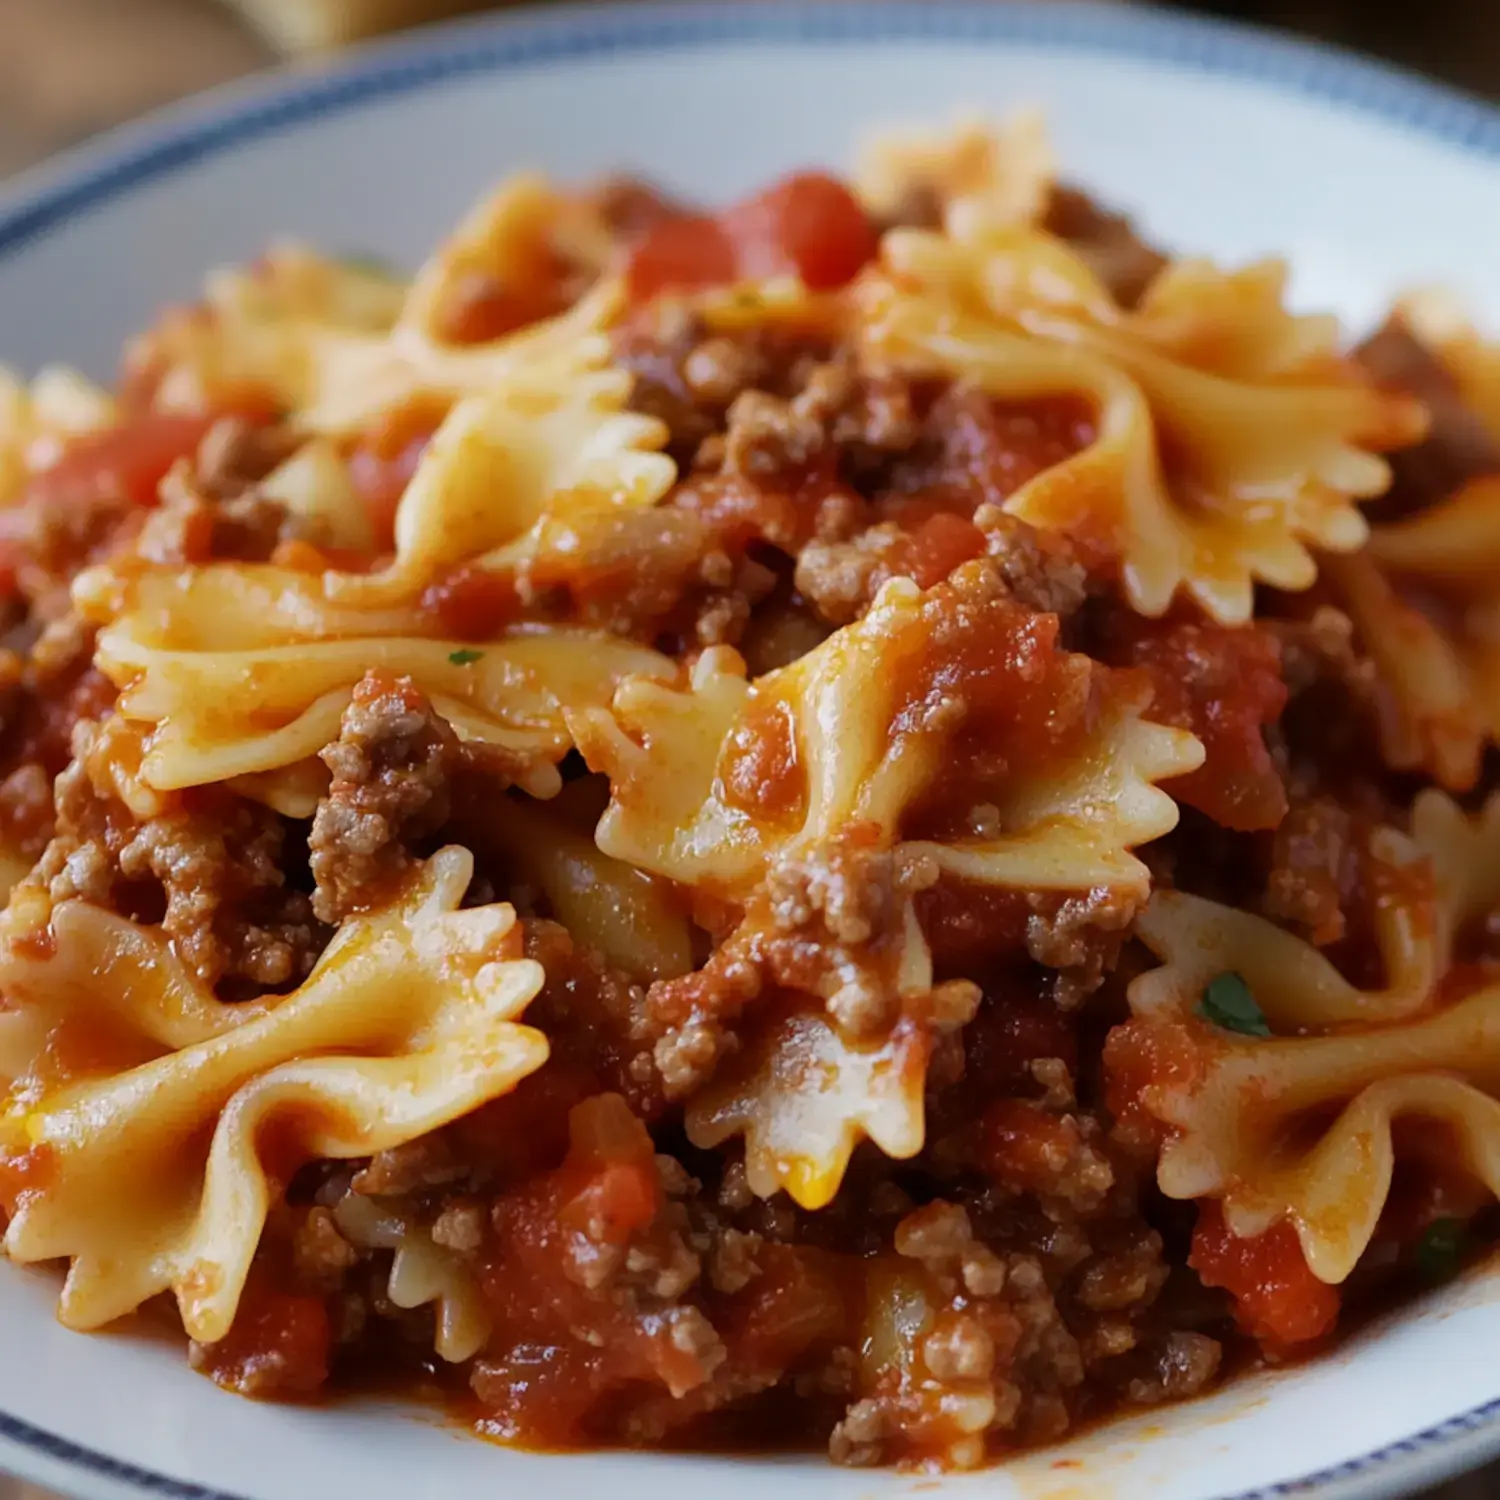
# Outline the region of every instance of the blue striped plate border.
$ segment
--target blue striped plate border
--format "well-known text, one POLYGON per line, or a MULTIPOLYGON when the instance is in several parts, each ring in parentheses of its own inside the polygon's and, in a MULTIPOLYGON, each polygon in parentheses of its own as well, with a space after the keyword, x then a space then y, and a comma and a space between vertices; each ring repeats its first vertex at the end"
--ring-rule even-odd
MULTIPOLYGON (((113 199, 226 150, 346 111, 458 79, 581 60, 709 47, 730 42, 780 43, 833 50, 849 43, 931 41, 998 47, 1018 45, 1140 60, 1252 83, 1325 103, 1436 139, 1464 153, 1500 162, 1500 112, 1465 95, 1379 63, 1252 28, 1143 7, 1064 0, 698 0, 694 3, 566 4, 450 24, 367 46, 329 66, 291 70, 231 86, 114 133, 22 177, 0 196, 0 259, 113 199)), ((1327 1470, 1262 1489, 1204 1500, 1381 1500, 1445 1478, 1500 1452, 1499 1398, 1429 1429, 1327 1470)), ((0 1412, 0 1458, 10 1446, 17 1464, 54 1483, 105 1481, 113 1491, 176 1500, 245 1500, 114 1459, 0 1412)))

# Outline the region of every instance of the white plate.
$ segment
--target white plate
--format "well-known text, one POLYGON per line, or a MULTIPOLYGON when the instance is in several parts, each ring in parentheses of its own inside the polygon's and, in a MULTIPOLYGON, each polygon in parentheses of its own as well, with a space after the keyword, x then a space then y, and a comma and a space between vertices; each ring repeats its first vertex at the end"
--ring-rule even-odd
MULTIPOLYGON (((1500 312, 1500 116, 1452 95, 1325 51, 1160 13, 1064 4, 960 5, 921 0, 901 7, 857 4, 560 9, 447 28, 370 50, 343 67, 261 81, 154 121, 34 176, 0 208, 0 357, 30 366, 61 356, 107 374, 125 337, 162 302, 186 296, 213 263, 250 256, 275 232, 414 261, 486 181, 523 163, 574 176, 636 164, 683 191, 720 201, 796 164, 845 162, 860 129, 882 119, 942 120, 960 106, 1046 105, 1070 172, 1135 212, 1161 240, 1234 260, 1279 251, 1294 258, 1298 298, 1367 322, 1393 290, 1413 280, 1450 280, 1491 318, 1500 312)), ((819 1460, 751 1461, 622 1455, 546 1458, 499 1450, 405 1409, 349 1404, 318 1410, 263 1406, 230 1397, 188 1370, 177 1346, 66 1333, 52 1320, 53 1278, 4 1266, 0 1273, 0 1466, 90 1500, 152 1495, 201 1500, 427 1500, 467 1493, 573 1500, 654 1500, 667 1491, 756 1500, 772 1485, 785 1500, 877 1500, 934 1493, 999 1500, 1178 1500, 1283 1495, 1373 1499, 1437 1480, 1500 1449, 1500 1280, 1481 1274, 1369 1330, 1327 1360, 1231 1386, 1206 1401, 1120 1423, 998 1471, 943 1481, 833 1469, 819 1460)))

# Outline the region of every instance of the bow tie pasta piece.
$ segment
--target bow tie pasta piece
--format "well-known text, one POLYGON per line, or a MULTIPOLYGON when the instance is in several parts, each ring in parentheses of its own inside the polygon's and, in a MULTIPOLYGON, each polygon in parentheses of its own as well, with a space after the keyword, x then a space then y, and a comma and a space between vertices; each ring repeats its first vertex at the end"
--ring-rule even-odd
POLYGON ((625 372, 600 369, 559 379, 523 374, 456 405, 437 431, 399 505, 395 524, 397 556, 388 572, 370 577, 347 576, 330 579, 335 598, 352 601, 408 597, 444 569, 477 559, 492 567, 523 565, 552 527, 564 527, 590 511, 651 508, 666 495, 677 478, 676 464, 662 452, 670 435, 663 422, 626 411, 632 380, 625 372))
POLYGON ((137 566, 127 563, 87 568, 75 578, 71 591, 73 604, 88 622, 106 628, 125 622, 127 636, 143 647, 235 652, 253 650, 285 644, 374 637, 434 636, 438 622, 407 600, 380 609, 346 604, 330 599, 319 576, 268 564, 217 562, 180 570, 137 566))
POLYGON ((1173 1076, 1146 1086, 1139 1102, 1168 1129, 1158 1168, 1158 1183, 1169 1198, 1220 1198, 1231 1231, 1252 1238, 1284 1220, 1292 1222, 1314 1275, 1330 1284, 1345 1280, 1370 1242, 1390 1188, 1397 1143, 1391 1128, 1400 1119, 1431 1121, 1448 1127, 1456 1154, 1451 1160, 1500 1193, 1500 991, 1492 987, 1423 1019, 1360 1034, 1251 1041, 1204 1035, 1204 1026, 1167 1023, 1148 1045, 1176 1058, 1173 1076), (1305 1145, 1308 1122, 1333 1118, 1305 1145))
POLYGON ((519 378, 563 384, 605 364, 609 351, 607 332, 624 308, 624 286, 617 276, 604 276, 571 306, 554 315, 515 328, 491 340, 460 345, 437 343, 419 335, 403 320, 390 334, 372 338, 324 328, 287 330, 301 356, 300 400, 296 401, 298 427, 306 431, 346 437, 367 428, 386 412, 419 400, 430 401, 435 397, 455 402, 519 378))
POLYGON ((587 198, 560 195, 539 174, 522 173, 509 179, 483 199, 419 271, 396 327, 396 343, 412 349, 417 358, 433 347, 490 342, 525 325, 560 312, 575 300, 583 282, 594 280, 606 270, 615 253, 615 238, 595 203, 587 198))
POLYGON ((462 1363, 480 1351, 491 1332, 492 1322, 480 1287, 461 1257, 435 1242, 429 1229, 391 1205, 351 1191, 342 1197, 333 1210, 334 1220, 345 1239, 362 1250, 390 1250, 394 1253, 385 1291, 394 1306, 407 1310, 433 1304, 436 1311, 435 1351, 445 1362, 462 1363))
POLYGON ((317 384, 317 368, 323 346, 365 351, 367 360, 386 342, 405 301, 406 283, 393 273, 361 263, 325 257, 302 245, 284 242, 273 246, 251 267, 218 270, 208 276, 201 304, 173 310, 126 349, 126 382, 148 393, 160 410, 203 410, 257 389, 290 410, 303 404, 317 384))
POLYGON ((1500 743, 1500 602, 1459 603, 1457 612, 1428 613, 1398 589, 1399 573, 1378 560, 1400 545, 1396 537, 1380 537, 1380 545, 1351 557, 1325 558, 1322 565, 1336 599, 1348 613, 1386 691, 1378 702, 1381 751, 1393 769, 1427 771, 1440 785, 1453 792, 1467 791, 1478 782, 1485 745, 1500 743))
POLYGON ((1434 465, 1414 454, 1420 484, 1449 487, 1403 518, 1373 528, 1366 553, 1343 561, 1331 574, 1339 601, 1352 617, 1386 691, 1380 728, 1384 755, 1396 769, 1425 769, 1450 791, 1466 791, 1477 783, 1485 746, 1500 742, 1500 497, 1493 447, 1500 434, 1500 360, 1495 347, 1481 340, 1455 305, 1441 293, 1422 293, 1404 301, 1382 339, 1396 340, 1392 354, 1375 362, 1389 377, 1429 393, 1441 417, 1430 447, 1452 455, 1434 465), (1452 408, 1459 396, 1465 425, 1455 429, 1452 408))
POLYGON ((276 243, 248 269, 230 268, 211 272, 206 280, 206 304, 242 318, 272 321, 296 317, 351 330, 385 333, 394 326, 408 297, 408 282, 399 272, 368 259, 342 259, 325 256, 293 240, 276 243))
POLYGON ((416 870, 392 905, 346 922, 303 987, 234 1025, 226 1025, 207 995, 187 1002, 197 1029, 210 1032, 172 1052, 165 1043, 187 1039, 193 1026, 164 1038, 158 1017, 178 1007, 195 983, 164 950, 147 971, 77 970, 104 946, 127 952, 144 941, 129 922, 102 911, 67 902, 55 913, 76 939, 42 958, 34 946, 11 944, 0 958, 0 980, 9 992, 45 994, 54 1008, 76 1000, 97 1012, 97 990, 137 973, 146 995, 109 1004, 109 1013, 127 1027, 138 1020, 137 1048, 156 1054, 116 1073, 60 1081, 21 1076, 0 1131, 5 1153, 33 1164, 13 1202, 4 1248, 15 1261, 71 1260, 59 1315, 72 1328, 100 1327, 162 1291, 174 1292, 189 1336, 209 1344, 228 1333, 271 1200, 285 1187, 286 1160, 364 1157, 414 1140, 507 1092, 546 1061, 547 1041, 517 1020, 543 983, 539 965, 520 957, 520 934, 508 905, 459 909, 473 870, 468 852, 448 847, 416 870), (275 1168, 261 1154, 273 1133, 279 1143, 275 1168))
POLYGON ((256 391, 292 414, 301 430, 340 437, 355 434, 386 412, 420 397, 456 399, 488 388, 523 367, 573 370, 581 352, 596 363, 606 353, 602 335, 623 305, 619 281, 605 277, 567 310, 484 343, 450 347, 410 335, 405 317, 407 286, 389 274, 347 261, 327 260, 297 246, 278 246, 248 271, 220 272, 210 278, 202 305, 172 312, 127 350, 126 371, 128 384, 147 395, 156 409, 196 411, 223 406, 256 391))
POLYGON ((599 847, 619 858, 726 898, 743 897, 776 856, 831 840, 852 825, 873 824, 881 840, 965 879, 1052 890, 1117 884, 1145 894, 1147 871, 1128 851, 1175 826, 1176 805, 1152 784, 1201 765, 1202 749, 1189 733, 1149 724, 1125 680, 1056 647, 1056 617, 1028 613, 1005 598, 981 564, 924 593, 907 579, 886 583, 870 612, 791 665, 746 684, 742 664, 728 652, 705 653, 686 692, 637 683, 623 683, 611 714, 574 715, 576 738, 591 766, 611 776, 612 802, 598 828, 599 847), (953 823, 971 808, 926 809, 927 820, 945 826, 941 836, 922 837, 922 801, 946 789, 955 798, 992 796, 997 836, 974 836, 953 823), (960 750, 991 750, 997 769, 970 786, 954 774, 960 750))
POLYGON ((952 218, 946 235, 919 230, 892 230, 882 243, 882 263, 890 275, 910 289, 967 312, 1063 342, 1084 343, 1108 352, 1157 354, 1186 367, 1234 381, 1367 386, 1359 367, 1340 355, 1338 319, 1326 314, 1293 314, 1286 306, 1286 263, 1271 259, 1228 272, 1202 259, 1168 262, 1132 309, 1123 308, 1083 257, 1061 238, 1026 225, 998 226, 963 210, 952 218))
POLYGON ((543 894, 555 921, 612 967, 636 980, 649 981, 680 976, 694 969, 692 926, 670 883, 602 853, 590 835, 572 825, 554 809, 513 798, 487 798, 481 803, 463 808, 463 823, 480 847, 503 852, 516 874, 543 894))
POLYGON ((676 665, 656 652, 601 632, 562 627, 522 627, 482 646, 430 637, 433 622, 415 609, 352 609, 320 598, 317 580, 276 568, 221 564, 193 571, 181 582, 153 572, 122 580, 96 574, 79 593, 92 617, 112 620, 99 634, 96 665, 122 689, 117 711, 129 720, 153 726, 142 767, 143 780, 159 790, 192 786, 295 767, 335 738, 355 685, 372 669, 411 679, 463 741, 492 750, 515 781, 537 796, 554 796, 560 784, 555 766, 572 746, 563 712, 606 703, 626 676, 674 677, 676 665))
POLYGON ((1375 945, 1388 983, 1383 990, 1362 990, 1349 982, 1319 950, 1263 917, 1179 891, 1156 891, 1134 929, 1162 965, 1133 981, 1130 1003, 1137 1016, 1190 1016, 1209 983, 1220 974, 1235 973, 1245 980, 1274 1029, 1293 1031, 1404 1021, 1433 1007, 1465 928, 1500 904, 1500 796, 1471 817, 1439 790, 1427 789, 1413 803, 1408 834, 1385 826, 1371 836, 1369 850, 1373 883, 1382 893, 1373 913, 1375 945))
POLYGON ((1349 381, 1350 373, 1339 353, 1338 319, 1328 314, 1295 315, 1286 309, 1287 265, 1280 260, 1267 260, 1227 273, 1205 259, 1172 261, 1152 283, 1133 312, 1116 321, 1122 332, 1184 365, 1229 379, 1248 381, 1303 381, 1318 378, 1349 381))
POLYGON ((1264 919, 1179 892, 1158 892, 1137 922, 1137 932, 1163 965, 1135 979, 1128 990, 1134 1020, 1113 1034, 1106 1064, 1117 1080, 1132 1079, 1133 1102, 1167 1129, 1157 1180, 1169 1197, 1221 1199, 1232 1232, 1254 1237, 1286 1218, 1295 1226, 1310 1268, 1326 1283, 1345 1280, 1369 1242, 1384 1205, 1401 1136, 1391 1132, 1398 1119, 1433 1120, 1449 1128, 1459 1164, 1495 1193, 1500 1189, 1500 991, 1492 985, 1441 1008, 1442 987, 1464 926, 1491 911, 1500 897, 1500 798, 1471 818, 1440 792, 1429 790, 1414 805, 1409 836, 1381 829, 1374 844, 1408 879, 1379 904, 1376 935, 1391 983, 1383 992, 1361 992, 1315 949, 1264 919), (1241 976, 1277 1036, 1250 1041, 1207 1025, 1196 1012, 1210 981, 1228 972, 1241 976))
POLYGON ((979 116, 963 117, 946 133, 894 132, 873 137, 862 151, 854 182, 855 191, 868 211, 877 218, 889 218, 914 205, 931 205, 951 221, 955 209, 977 213, 989 224, 1030 223, 1044 216, 1055 176, 1056 162, 1041 112, 1028 109, 997 128, 979 116))
POLYGON ((1373 528, 1368 553, 1394 574, 1419 578, 1484 605, 1485 624, 1500 608, 1500 587, 1494 583, 1500 566, 1500 476, 1484 476, 1470 481, 1450 495, 1406 519, 1373 528))
POLYGON ((822 1011, 802 1005, 765 1024, 742 1057, 733 1058, 688 1108, 687 1127, 691 1141, 702 1149, 713 1149, 735 1136, 744 1136, 747 1179, 753 1193, 767 1199, 783 1188, 802 1207, 816 1211, 835 1197, 856 1145, 866 1137, 893 1159, 907 1159, 919 1153, 924 1142, 923 1090, 933 1042, 929 1029, 904 1016, 888 1034, 872 1043, 851 1043, 822 1011))
POLYGON ((1500 905, 1500 796, 1491 796, 1478 812, 1469 816, 1450 798, 1434 788, 1420 793, 1412 806, 1411 843, 1415 851, 1428 859, 1432 874, 1435 908, 1433 941, 1444 967, 1452 958, 1464 927, 1500 905))
MULTIPOLYGON (((855 1147, 866 1137, 893 1159, 909 1159, 924 1146, 926 1071, 938 1041, 972 1020, 980 998, 978 986, 960 979, 934 985, 930 952, 912 901, 888 891, 879 911, 845 912, 869 931, 851 932, 836 918, 820 933, 808 913, 788 911, 824 880, 830 886, 846 881, 866 898, 882 886, 879 856, 861 865, 856 849, 834 847, 795 863, 783 861, 751 903, 744 923, 716 952, 704 974, 763 969, 772 988, 746 1019, 739 1049, 723 1058, 713 1076, 687 1103, 685 1125, 691 1142, 706 1149, 742 1133, 749 1186, 762 1197, 784 1189, 805 1209, 822 1208, 835 1197, 855 1147)), ((702 980, 694 975, 677 987, 688 996, 702 980)), ((672 992, 668 984, 653 991, 649 1000, 672 992)))
POLYGON ((1475 478, 1449 496, 1403 520, 1375 527, 1365 553, 1340 560, 1328 571, 1336 596, 1355 622, 1363 646, 1373 660, 1388 694, 1380 727, 1385 756, 1398 769, 1426 769, 1448 790, 1466 791, 1478 781, 1484 746, 1500 742, 1500 563, 1500 476, 1475 478))
POLYGON ((27 1092, 46 1092, 70 1057, 111 1055, 126 1065, 212 1040, 266 1015, 275 1001, 224 1003, 205 990, 174 956, 170 941, 162 932, 118 920, 78 901, 66 901, 49 910, 49 903, 24 901, 5 913, 3 939, 13 953, 3 979, 9 1008, 0 1012, 0 1085, 27 1078, 27 1092), (59 957, 41 960, 26 956, 34 947, 26 928, 38 917, 59 957), (98 976, 108 973, 112 982, 101 987, 98 976))
POLYGON ((1428 1008, 1447 959, 1438 955, 1432 899, 1381 905, 1376 917, 1376 936, 1389 984, 1383 991, 1363 991, 1346 980, 1319 950, 1260 916, 1177 891, 1159 891, 1136 921, 1136 932, 1163 965, 1135 981, 1131 1004, 1138 1015, 1189 1015, 1212 980, 1225 973, 1236 973, 1246 982, 1272 1027, 1287 1029, 1399 1021, 1428 1008))
POLYGON ((742 910, 745 918, 701 972, 654 990, 650 1001, 684 1019, 656 1050, 670 1092, 688 1092, 723 1044, 700 1010, 710 1005, 715 1026, 731 1021, 764 981, 824 1002, 759 1030, 739 1062, 690 1103, 689 1133, 704 1142, 741 1128, 752 1133, 758 1182, 786 1185, 806 1203, 827 1202, 866 1123, 835 1063, 846 1052, 851 1070, 875 1068, 883 1079, 879 1143, 915 1152, 922 1138, 920 1081, 933 1038, 971 1016, 978 992, 970 984, 933 985, 931 959, 911 895, 941 881, 1019 891, 1112 889, 1128 900, 1145 896, 1148 874, 1129 850, 1175 825, 1176 805, 1153 782, 1196 768, 1203 752, 1192 735, 1146 723, 1133 683, 1056 647, 1056 620, 1017 607, 981 564, 924 593, 906 579, 887 583, 868 614, 790 666, 748 683, 733 652, 706 652, 685 691, 650 683, 623 683, 611 710, 571 715, 576 740, 591 767, 611 777, 611 802, 595 834, 605 852, 742 910), (801 1111, 812 1122, 803 1151, 785 1149, 785 1133, 801 1111), (882 1048, 904 1059, 893 1073, 882 1048), (745 992, 746 974, 765 976, 745 992))
POLYGON ((1311 547, 1346 553, 1364 543, 1368 528, 1353 502, 1382 492, 1391 476, 1378 452, 1412 440, 1423 430, 1417 404, 1379 391, 1319 356, 1290 376, 1266 377, 1265 365, 1289 358, 1286 348, 1316 347, 1319 334, 1289 325, 1261 336, 1232 327, 1217 340, 1181 307, 1238 307, 1234 288, 1207 296, 1179 275, 1140 324, 1119 311, 1087 270, 1062 244, 1032 233, 999 237, 991 249, 918 233, 886 236, 887 277, 873 277, 862 288, 864 346, 870 359, 913 372, 972 380, 999 400, 1071 393, 1085 399, 1095 413, 1096 440, 1080 453, 1040 475, 1009 498, 1006 509, 1035 525, 1079 537, 1118 560, 1127 597, 1139 612, 1159 617, 1183 589, 1221 624, 1243 624, 1251 614, 1255 581, 1293 590, 1308 588, 1317 574, 1311 547), (1195 348, 1205 359, 1252 364, 1253 374, 1225 374, 1184 362, 1195 348))
POLYGON ((661 681, 625 679, 608 708, 570 714, 569 727, 590 768, 609 776, 612 800, 596 831, 597 844, 606 854, 644 870, 733 899, 748 891, 766 868, 768 838, 749 809, 732 804, 722 794, 718 777, 719 760, 748 703, 751 691, 740 656, 728 647, 705 650, 694 667, 686 691, 661 681))

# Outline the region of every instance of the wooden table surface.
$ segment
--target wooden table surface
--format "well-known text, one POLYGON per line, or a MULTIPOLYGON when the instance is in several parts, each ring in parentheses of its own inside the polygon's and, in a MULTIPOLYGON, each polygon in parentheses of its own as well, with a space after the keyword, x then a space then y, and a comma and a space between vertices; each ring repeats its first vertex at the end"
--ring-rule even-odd
MULTIPOLYGON (((193 92, 270 64, 275 59, 267 44, 240 20, 206 0, 0 0, 0 177, 13 172, 98 131, 193 92)), ((1430 0, 1424 6, 1384 8, 1375 0, 1264 0, 1260 14, 1324 37, 1385 52, 1406 63, 1445 73, 1456 81, 1500 96, 1500 25, 1494 24, 1494 0, 1430 0)), ((1496 1500, 1500 1495, 1500 1466, 1432 1492, 1425 1500, 1496 1500)), ((56 1500, 44 1491, 0 1476, 0 1500, 56 1500)), ((1245 11, 1246 4, 1228 0, 1216 9, 1245 11)))

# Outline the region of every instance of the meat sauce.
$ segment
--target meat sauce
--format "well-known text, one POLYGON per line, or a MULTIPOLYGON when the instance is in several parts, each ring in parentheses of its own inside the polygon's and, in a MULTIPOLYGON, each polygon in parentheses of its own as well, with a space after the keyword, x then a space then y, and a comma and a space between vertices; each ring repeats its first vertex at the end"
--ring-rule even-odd
MULTIPOLYGON (((1408 799, 1409 780, 1372 770, 1357 806, 1323 740, 1307 741, 1291 716, 1285 618, 1226 628, 1185 603, 1150 621, 1120 604, 1116 561, 1089 535, 1039 535, 1003 509, 1032 480, 1095 442, 1095 413, 1071 398, 999 403, 975 388, 868 371, 826 326, 716 334, 671 304, 684 293, 795 274, 814 293, 838 293, 877 257, 879 228, 843 182, 805 171, 714 215, 638 190, 602 197, 631 304, 614 356, 634 377, 633 407, 664 422, 680 480, 658 507, 595 518, 514 570, 464 564, 430 581, 418 602, 433 635, 482 645, 515 624, 564 623, 612 630, 676 654, 686 672, 708 646, 739 645, 758 670, 793 669, 752 692, 716 763, 715 795, 790 844, 806 823, 819 772, 796 720, 797 658, 840 628, 861 629, 885 583, 910 579, 921 599, 892 594, 863 687, 885 757, 919 769, 895 827, 871 819, 843 828, 772 895, 670 891, 691 922, 691 973, 625 973, 568 932, 494 827, 520 794, 470 745, 445 737, 426 819, 411 815, 409 765, 382 765, 381 836, 311 838, 306 820, 258 810, 288 850, 283 891, 297 914, 322 892, 322 864, 349 871, 359 839, 405 863, 455 841, 476 854, 473 901, 512 900, 547 982, 525 1017, 549 1037, 550 1062, 511 1092, 418 1141, 363 1162, 306 1162, 296 1129, 261 1143, 283 1185, 228 1338, 192 1351, 198 1369, 240 1393, 302 1400, 372 1385, 434 1391, 489 1436, 538 1448, 827 1445, 841 1461, 963 1467, 1053 1438, 1104 1412, 1205 1390, 1221 1366, 1320 1347, 1357 1315, 1366 1289, 1318 1282, 1290 1223, 1236 1236, 1216 1204, 1164 1205, 1151 1184, 1153 1154, 1168 1136, 1152 1098, 1197 1083, 1218 1042, 1204 1017, 1127 1020, 1124 987, 1150 960, 1128 934, 1135 903, 1108 892, 1005 889, 890 865, 893 844, 1003 839, 1008 794, 1072 768, 1125 715, 1191 731, 1205 746, 1204 766, 1165 785, 1188 812, 1180 829, 1143 852, 1156 881, 1266 911, 1319 946, 1355 982, 1373 983, 1375 915, 1431 901, 1431 872, 1381 862, 1370 834, 1408 799), (946 1032, 904 995, 882 1034, 841 1039, 859 1060, 889 1049, 872 1114, 916 1095, 925 1139, 907 1160, 858 1145, 836 1200, 816 1213, 751 1192, 744 1148, 694 1146, 682 1100, 747 1057, 773 1023, 815 1015, 898 950, 889 918, 908 894, 933 956, 932 994, 958 980, 972 1003, 946 1032), (454 1369, 434 1360, 434 1308, 395 1306, 390 1221, 468 1288, 488 1333, 454 1369), (359 1239, 350 1203, 388 1216, 379 1243, 359 1239)), ((174 465, 189 463, 225 412, 268 426, 279 414, 254 395, 199 415, 149 412, 150 372, 137 371, 127 420, 71 442, 0 521, 0 575, 21 640, 67 616, 21 516, 100 506, 99 526, 69 534, 61 577, 130 540, 174 465)), ((54 832, 48 785, 68 766, 75 727, 107 718, 114 700, 85 631, 49 678, 24 650, 2 693, 0 828, 30 860, 54 832)), ((367 557, 341 559, 293 539, 272 554, 281 566, 377 568, 394 549, 397 508, 450 403, 417 398, 347 440, 344 455, 375 539, 367 557)), ((488 342, 569 307, 590 270, 541 242, 506 273, 460 275, 436 309, 436 336, 458 345, 488 342)), ((1439 1164, 1396 1184, 1377 1239, 1382 1254, 1408 1281, 1434 1227, 1475 1218, 1473 1184, 1441 1166, 1446 1142, 1403 1137, 1403 1158, 1439 1164)), ((1132 301, 1161 262, 1121 221, 1062 191, 1052 221, 1132 301)), ((0 1156, 0 1206, 11 1216, 50 1181, 56 1163, 39 1147, 0 1156)), ((58 1079, 124 1065, 105 1026, 54 1039, 58 1079)), ((559 819, 589 833, 602 802, 575 755, 563 762, 559 819)), ((1462 932, 1449 1000, 1494 974, 1492 932, 1462 932)), ((808 1046, 787 1065, 836 1089, 835 1070, 808 1046)), ((338 920, 320 907, 299 938, 314 957, 338 920)), ((406 678, 391 690, 414 719, 435 711, 406 678)), ((248 897, 222 915, 241 929, 266 915, 248 897)))

